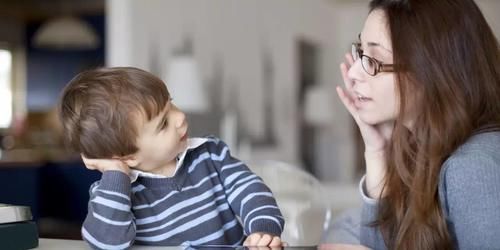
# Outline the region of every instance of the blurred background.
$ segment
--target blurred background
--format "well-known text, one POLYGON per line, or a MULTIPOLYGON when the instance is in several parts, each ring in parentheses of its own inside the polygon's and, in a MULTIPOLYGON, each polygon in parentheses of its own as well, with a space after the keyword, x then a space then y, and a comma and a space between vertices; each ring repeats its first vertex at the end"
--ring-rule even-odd
MULTIPOLYGON (((363 149, 357 128, 335 94, 334 87, 342 84, 339 66, 362 27, 368 11, 366 0, 213 0, 209 1, 185 0, 1 0, 0 5, 0 203, 30 206, 39 227, 41 237, 78 239, 80 227, 86 213, 89 185, 100 177, 99 173, 86 170, 78 157, 64 147, 54 107, 65 84, 80 71, 101 66, 132 66, 142 68, 162 78, 167 84, 176 104, 188 115, 191 136, 217 135, 227 142, 234 155, 254 166, 263 166, 262 162, 281 162, 300 175, 305 174, 317 181, 322 203, 335 217, 344 210, 360 204, 356 187, 364 167, 362 155, 363 149)), ((500 0, 477 0, 496 35, 500 35, 500 0)), ((302 188, 299 181, 294 188, 302 188)), ((267 169, 260 169, 265 176, 267 169)))

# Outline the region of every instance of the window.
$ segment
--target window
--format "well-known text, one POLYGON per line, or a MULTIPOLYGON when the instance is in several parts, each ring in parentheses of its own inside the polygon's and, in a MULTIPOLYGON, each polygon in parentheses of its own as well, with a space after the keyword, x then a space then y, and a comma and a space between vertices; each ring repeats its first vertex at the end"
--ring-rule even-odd
POLYGON ((11 51, 4 49, 0 49, 0 128, 6 128, 10 126, 12 119, 12 78, 11 80, 12 72, 12 55, 11 51))

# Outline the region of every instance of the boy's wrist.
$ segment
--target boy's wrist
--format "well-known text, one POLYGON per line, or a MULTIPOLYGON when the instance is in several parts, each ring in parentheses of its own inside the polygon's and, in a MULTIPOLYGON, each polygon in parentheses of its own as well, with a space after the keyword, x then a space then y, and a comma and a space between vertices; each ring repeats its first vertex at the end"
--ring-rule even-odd
POLYGON ((108 170, 103 172, 102 179, 101 177, 99 188, 104 190, 113 191, 129 195, 131 190, 131 184, 129 175, 121 171, 112 170, 108 170))
POLYGON ((127 166, 118 166, 114 167, 110 167, 105 169, 103 169, 103 174, 104 172, 113 171, 118 171, 123 173, 127 175, 131 174, 130 173, 130 168, 127 166))
POLYGON ((253 229, 250 233, 250 234, 257 233, 263 234, 267 234, 280 237, 282 230, 281 226, 276 223, 277 222, 266 220, 256 220, 252 225, 252 229, 253 229))

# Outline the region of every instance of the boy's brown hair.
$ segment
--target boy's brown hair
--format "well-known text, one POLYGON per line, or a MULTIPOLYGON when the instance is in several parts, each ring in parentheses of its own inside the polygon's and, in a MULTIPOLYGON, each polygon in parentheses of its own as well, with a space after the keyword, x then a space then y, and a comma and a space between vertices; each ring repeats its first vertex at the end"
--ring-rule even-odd
POLYGON ((117 67, 113 68, 101 68, 80 73, 71 80, 63 91, 59 106, 59 116, 63 126, 64 137, 68 144, 76 151, 81 153, 88 158, 107 158, 125 156, 137 152, 136 141, 138 134, 136 120, 137 116, 144 117, 149 121, 162 111, 170 98, 169 93, 163 81, 148 72, 133 67, 117 67))

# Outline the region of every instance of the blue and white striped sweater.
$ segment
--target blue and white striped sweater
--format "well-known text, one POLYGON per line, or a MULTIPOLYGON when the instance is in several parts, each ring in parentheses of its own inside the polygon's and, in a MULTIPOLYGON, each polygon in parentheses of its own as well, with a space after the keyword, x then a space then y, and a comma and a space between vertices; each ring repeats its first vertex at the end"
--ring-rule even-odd
POLYGON ((279 236, 283 230, 284 220, 269 188, 262 182, 261 178, 252 173, 246 165, 231 156, 227 145, 215 138, 209 138, 207 142, 187 153, 182 166, 172 178, 154 178, 140 177, 132 185, 128 176, 118 171, 106 171, 102 176, 101 180, 93 184, 90 190, 91 196, 87 215, 82 228, 82 236, 93 248, 106 249, 123 249, 133 244, 170 246, 177 245, 241 245, 246 235, 257 232, 263 232, 279 236))

